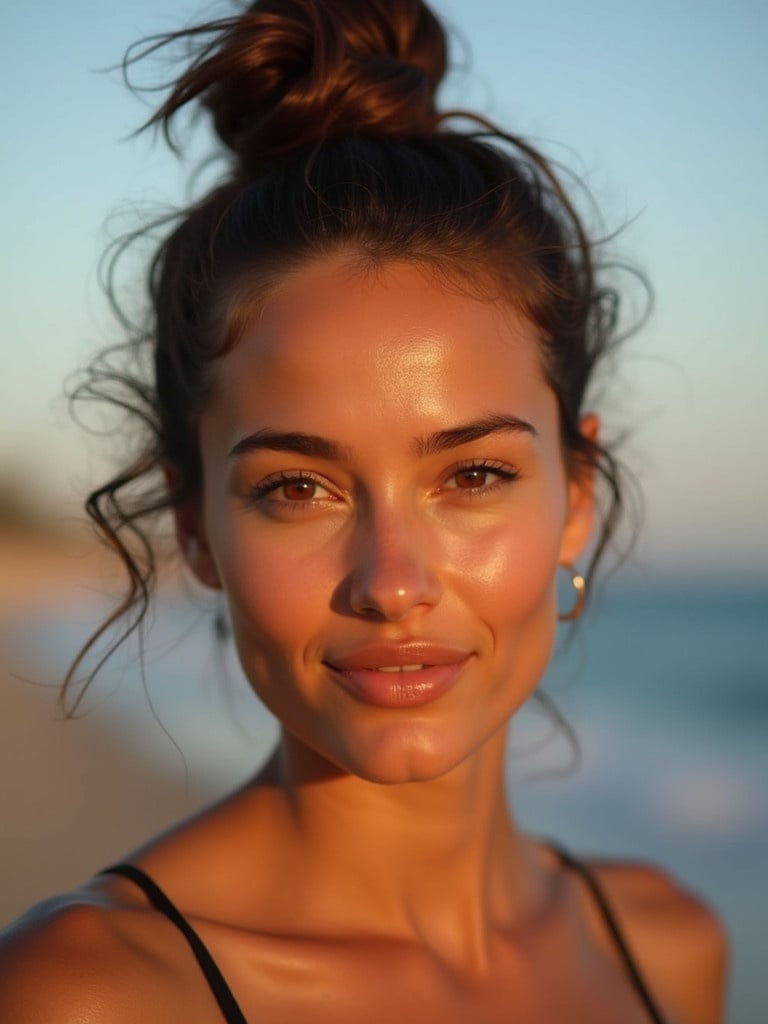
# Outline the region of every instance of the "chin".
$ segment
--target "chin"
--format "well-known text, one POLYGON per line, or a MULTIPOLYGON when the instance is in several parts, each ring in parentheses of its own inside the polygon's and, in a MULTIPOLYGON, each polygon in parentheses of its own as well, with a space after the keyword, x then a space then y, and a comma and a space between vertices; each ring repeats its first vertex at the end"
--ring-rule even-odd
POLYGON ((379 785, 396 785, 408 783, 423 783, 443 778, 477 755, 483 743, 471 745, 466 736, 455 738, 446 735, 446 730, 427 727, 414 723, 379 728, 375 734, 348 740, 342 750, 335 751, 333 759, 340 770, 379 785))

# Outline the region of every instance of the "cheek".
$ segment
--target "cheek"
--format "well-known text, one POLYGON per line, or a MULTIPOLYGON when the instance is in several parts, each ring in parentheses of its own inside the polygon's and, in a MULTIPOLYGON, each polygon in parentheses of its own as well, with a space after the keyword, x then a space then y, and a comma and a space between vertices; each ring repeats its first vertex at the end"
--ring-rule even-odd
POLYGON ((323 611, 328 609, 337 579, 337 571, 323 536, 315 536, 310 540, 306 530, 255 526, 246 512, 234 514, 216 538, 217 563, 229 606, 236 641, 243 657, 249 660, 284 661, 286 657, 300 655, 316 634, 323 611))
POLYGON ((243 671, 256 695, 279 720, 291 723, 301 731, 301 724, 322 701, 322 694, 314 687, 314 677, 302 670, 308 655, 312 654, 321 623, 321 610, 328 605, 328 598, 318 576, 306 562, 293 556, 291 550, 283 545, 264 542, 264 537, 255 531, 234 530, 221 554, 220 573, 228 605, 234 642, 243 671), (297 679, 305 680, 299 692, 295 684, 297 679))
POLYGON ((501 626, 501 620, 506 618, 510 624, 536 614, 543 609, 554 610, 555 584, 561 542, 563 519, 558 503, 530 501, 518 509, 505 521, 499 521, 475 535, 467 534, 455 536, 449 556, 455 573, 456 588, 466 588, 475 607, 487 611, 491 619, 501 626))
POLYGON ((556 581, 564 514, 564 502, 558 503, 559 490, 553 490, 552 501, 532 500, 517 508, 509 521, 497 523, 473 544, 457 539, 455 588, 480 625, 489 656, 490 694, 499 717, 509 718, 535 690, 552 656, 557 630, 557 602, 556 581))

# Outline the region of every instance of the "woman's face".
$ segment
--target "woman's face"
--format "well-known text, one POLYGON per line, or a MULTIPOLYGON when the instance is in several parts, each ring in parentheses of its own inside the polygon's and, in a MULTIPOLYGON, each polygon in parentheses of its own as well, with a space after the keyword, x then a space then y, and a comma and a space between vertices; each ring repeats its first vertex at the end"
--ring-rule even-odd
POLYGON ((533 691, 550 657, 556 620, 555 579, 558 563, 574 561, 587 540, 592 508, 589 481, 567 481, 555 399, 541 372, 534 329, 508 304, 473 298, 468 289, 449 288, 413 265, 395 264, 363 274, 341 257, 297 271, 271 296, 218 367, 214 390, 200 427, 205 486, 201 507, 179 513, 179 535, 187 559, 202 581, 225 589, 238 653, 253 688, 292 736, 341 770, 384 783, 439 777, 478 751, 533 691))

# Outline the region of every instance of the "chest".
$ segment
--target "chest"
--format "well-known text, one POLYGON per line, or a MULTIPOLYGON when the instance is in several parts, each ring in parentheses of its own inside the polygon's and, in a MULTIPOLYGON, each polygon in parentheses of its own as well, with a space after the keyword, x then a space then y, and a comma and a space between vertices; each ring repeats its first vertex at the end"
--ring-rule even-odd
MULTIPOLYGON (((648 1024, 651 1018, 622 966, 592 951, 568 955, 550 949, 548 957, 519 955, 499 956, 491 969, 470 977, 455 975, 419 949, 370 943, 317 944, 262 940, 250 948, 220 947, 219 964, 249 1024, 361 1024, 464 1024, 630 1024, 648 1024)), ((202 996, 206 983, 202 975, 195 976, 193 963, 189 980, 202 996)), ((199 1016, 200 1023, 223 1020, 219 1010, 199 1016)))

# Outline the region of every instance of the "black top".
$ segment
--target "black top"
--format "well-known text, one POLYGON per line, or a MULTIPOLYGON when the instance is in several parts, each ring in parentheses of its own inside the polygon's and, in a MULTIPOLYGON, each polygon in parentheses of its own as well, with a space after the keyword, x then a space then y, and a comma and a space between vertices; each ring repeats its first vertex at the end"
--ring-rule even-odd
MULTIPOLYGON (((205 945, 190 924, 164 893, 147 874, 130 864, 117 864, 99 873, 120 875, 133 881, 144 893, 151 904, 180 930, 189 944, 219 1006, 227 1024, 248 1024, 246 1019, 227 983, 205 945)), ((666 1024, 636 964, 608 902, 594 875, 587 866, 557 845, 550 843, 550 847, 566 868, 573 871, 583 879, 591 893, 613 939, 632 983, 653 1024, 666 1024)))

